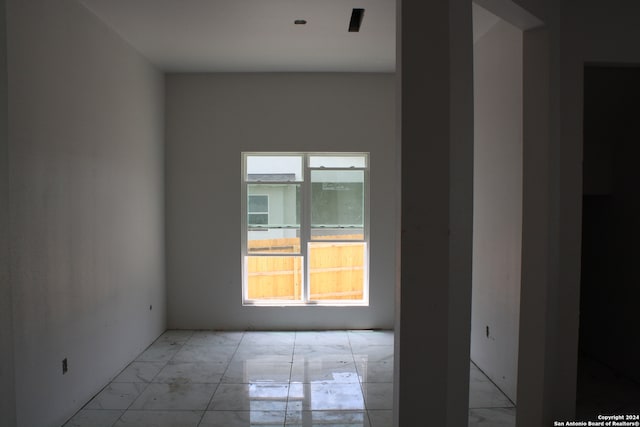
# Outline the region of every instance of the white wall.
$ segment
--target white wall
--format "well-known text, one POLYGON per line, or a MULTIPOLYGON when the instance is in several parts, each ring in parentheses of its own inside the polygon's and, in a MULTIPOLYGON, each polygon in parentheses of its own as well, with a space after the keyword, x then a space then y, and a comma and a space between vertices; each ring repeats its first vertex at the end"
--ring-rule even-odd
POLYGON ((522 210, 522 31, 500 19, 474 46, 474 217, 471 358, 512 400, 516 400, 521 262, 522 210))
POLYGON ((83 7, 70 0, 8 0, 10 219, 11 256, 10 263, 13 297, 17 413, 19 426, 59 426, 165 329, 165 311, 163 229, 163 78, 157 71, 83 7), (69 373, 62 375, 61 360, 68 357, 69 373))
POLYGON ((166 204, 168 324, 173 328, 266 329, 345 328, 389 328, 393 327, 395 268, 395 213, 396 166, 394 130, 394 76, 387 74, 284 74, 171 74, 167 76, 166 204), (370 307, 242 307, 241 302, 241 151, 339 151, 370 152, 371 170, 370 307))
POLYGON ((0 243, 0 334, 0 373, 0 427, 10 427, 15 425, 14 363, 13 355, 13 328, 12 295, 11 285, 9 281, 9 263, 8 218, 9 214, 8 199, 8 190, 9 172, 7 155, 8 147, 7 110, 7 81, 5 1, 1 0, 0 5, 0 243))

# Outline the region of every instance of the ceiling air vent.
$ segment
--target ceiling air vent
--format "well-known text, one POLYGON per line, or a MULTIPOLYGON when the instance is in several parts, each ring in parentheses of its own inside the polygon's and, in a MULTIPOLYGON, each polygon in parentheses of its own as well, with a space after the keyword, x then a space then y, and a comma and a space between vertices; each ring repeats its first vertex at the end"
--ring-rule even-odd
POLYGON ((351 17, 350 19, 348 32, 359 32, 365 10, 361 8, 355 8, 352 11, 351 17))

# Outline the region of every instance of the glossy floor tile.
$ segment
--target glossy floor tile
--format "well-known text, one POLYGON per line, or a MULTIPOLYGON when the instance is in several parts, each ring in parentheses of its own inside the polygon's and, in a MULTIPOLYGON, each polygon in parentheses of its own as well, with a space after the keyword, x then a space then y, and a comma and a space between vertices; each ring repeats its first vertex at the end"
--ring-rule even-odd
POLYGON ((385 427, 392 426, 392 410, 370 410, 368 411, 370 426, 373 427, 385 427))
POLYGON ((471 409, 469 419, 469 427, 511 427, 515 426, 515 408, 512 407, 508 408, 489 408, 471 409))
POLYGON ((469 416, 469 427, 515 427, 516 410, 515 406, 507 396, 472 362, 470 365, 469 416))
POLYGON ((201 383, 219 383, 227 369, 227 363, 205 362, 176 362, 170 361, 165 365, 157 375, 153 378, 153 382, 160 383, 174 384, 201 383))
POLYGON ((335 383, 361 383, 355 363, 351 362, 336 360, 322 360, 316 359, 314 360, 298 360, 293 362, 291 369, 290 381, 300 383, 322 382, 335 383))
POLYGON ((147 410, 205 410, 211 399, 217 387, 217 384, 213 384, 151 383, 130 406, 130 409, 147 410))
POLYGON ((249 384, 220 384, 217 389, 208 407, 208 410, 241 411, 286 411, 287 405, 287 399, 289 391, 289 383, 258 382, 249 384))
POLYGON ((112 382, 141 382, 146 383, 151 381, 166 364, 163 362, 133 362, 115 378, 112 382))
POLYGON ((83 409, 76 414, 72 419, 67 422, 66 427, 112 427, 118 420, 124 411, 122 410, 99 410, 83 409))
MULTIPOLYGON (((394 334, 388 331, 325 331, 269 332, 167 331, 143 352, 67 423, 64 427, 189 426, 214 427, 275 426, 392 427, 394 334)), ((507 397, 472 363, 470 367, 470 426, 513 426, 515 422, 515 409, 507 397)))
POLYGON ((221 382, 229 384, 245 384, 267 382, 286 383, 290 380, 292 365, 290 361, 274 361, 270 362, 261 360, 236 360, 229 363, 223 377, 221 382))
POLYGON ((148 384, 133 382, 131 383, 112 383, 106 387, 86 405, 85 409, 103 409, 107 410, 122 409, 127 409, 147 386, 148 384))
POLYGON ((470 387, 469 406, 471 409, 480 408, 510 407, 514 406, 507 397, 490 381, 470 382, 470 387))
POLYGON ((362 411, 366 410, 361 385, 357 383, 321 382, 313 382, 311 383, 291 383, 290 388, 288 402, 288 412, 294 411, 298 412, 303 411, 339 411, 341 410, 362 411))
POLYGON ((233 411, 220 410, 216 411, 207 411, 198 427, 234 427, 257 426, 270 427, 283 426, 285 419, 285 411, 233 411))
POLYGON ((203 411, 190 411, 138 410, 127 410, 114 425, 114 427, 197 427, 202 419, 203 411))
POLYGON ((305 427, 310 426, 332 426, 355 427, 366 427, 370 426, 367 411, 330 411, 316 410, 310 411, 287 412, 286 426, 290 427, 295 426, 305 427))
POLYGON ((362 387, 366 406, 368 409, 375 410, 393 410, 393 383, 362 383, 362 387))

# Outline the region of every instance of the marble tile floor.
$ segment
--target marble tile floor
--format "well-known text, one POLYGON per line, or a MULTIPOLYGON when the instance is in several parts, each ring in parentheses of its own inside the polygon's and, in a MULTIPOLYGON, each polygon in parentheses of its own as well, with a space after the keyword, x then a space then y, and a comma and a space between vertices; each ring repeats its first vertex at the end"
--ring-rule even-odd
POLYGON ((516 409, 512 401, 472 362, 470 366, 469 427, 515 427, 516 409))
MULTIPOLYGON (((171 330, 164 333, 67 422, 64 427, 143 427, 147 426, 204 427, 279 426, 392 427, 393 359, 393 331, 233 332, 171 330)), ((471 363, 469 426, 514 426, 515 410, 512 403, 471 363)))

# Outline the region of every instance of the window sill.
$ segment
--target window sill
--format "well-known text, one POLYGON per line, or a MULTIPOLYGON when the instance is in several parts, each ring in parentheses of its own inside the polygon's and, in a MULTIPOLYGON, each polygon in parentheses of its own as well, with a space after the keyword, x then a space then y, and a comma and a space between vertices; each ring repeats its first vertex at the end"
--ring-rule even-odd
POLYGON ((261 301, 246 301, 241 304, 245 307, 276 307, 280 308, 295 307, 369 307, 369 301, 351 301, 339 302, 335 301, 317 302, 305 302, 275 301, 271 302, 261 301))

